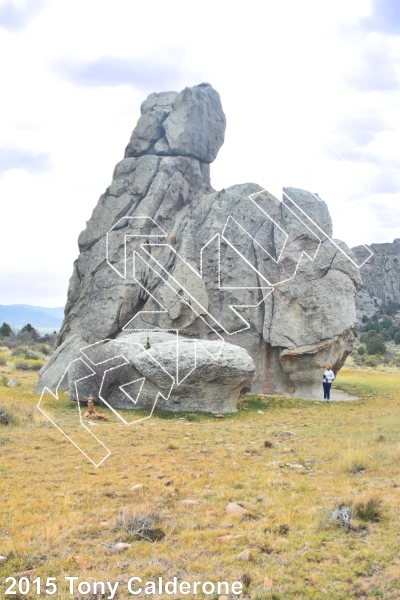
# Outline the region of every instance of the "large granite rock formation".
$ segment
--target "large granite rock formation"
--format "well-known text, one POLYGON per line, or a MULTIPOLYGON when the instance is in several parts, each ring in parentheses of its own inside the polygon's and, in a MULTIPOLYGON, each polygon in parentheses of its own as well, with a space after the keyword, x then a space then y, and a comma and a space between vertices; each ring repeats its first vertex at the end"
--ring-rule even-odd
MULTIPOLYGON (((400 238, 396 238, 392 243, 372 244, 366 247, 374 254, 361 268, 361 275, 363 283, 363 287, 356 297, 356 312, 358 320, 360 323, 364 314, 370 317, 377 312, 382 304, 387 304, 391 301, 400 303, 400 238)), ((356 256, 363 251, 363 246, 357 246, 351 250, 356 256)))
MULTIPOLYGON (((225 119, 218 94, 208 83, 182 91, 151 94, 142 104, 141 115, 122 160, 115 168, 111 185, 101 197, 79 239, 79 252, 70 281, 64 321, 58 337, 59 349, 42 371, 38 391, 46 385, 53 387, 64 366, 76 357, 80 347, 108 338, 118 340, 154 332, 178 332, 186 338, 184 351, 179 351, 178 367, 182 366, 190 345, 187 340, 206 340, 218 345, 223 340, 247 351, 255 363, 255 375, 249 383, 248 370, 235 380, 236 390, 250 389, 256 392, 290 394, 301 397, 319 396, 321 392, 321 372, 327 361, 338 371, 351 350, 355 320, 355 296, 362 286, 359 271, 348 258, 354 256, 343 242, 332 240, 332 224, 327 205, 314 194, 293 188, 285 188, 282 203, 255 183, 240 184, 218 192, 211 187, 209 164, 216 156, 224 140, 225 119)), ((186 401, 197 392, 192 378, 192 387, 186 386, 186 401)), ((204 411, 204 403, 197 406, 204 411)))

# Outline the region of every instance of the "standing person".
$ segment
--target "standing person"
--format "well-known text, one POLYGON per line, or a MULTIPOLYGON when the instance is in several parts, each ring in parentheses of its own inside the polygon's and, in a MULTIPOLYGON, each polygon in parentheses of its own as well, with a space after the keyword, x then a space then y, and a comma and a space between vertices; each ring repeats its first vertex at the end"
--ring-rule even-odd
POLYGON ((323 376, 324 399, 324 401, 330 402, 330 391, 332 382, 335 378, 335 375, 332 370, 332 365, 328 363, 327 365, 326 363, 326 369, 323 376))

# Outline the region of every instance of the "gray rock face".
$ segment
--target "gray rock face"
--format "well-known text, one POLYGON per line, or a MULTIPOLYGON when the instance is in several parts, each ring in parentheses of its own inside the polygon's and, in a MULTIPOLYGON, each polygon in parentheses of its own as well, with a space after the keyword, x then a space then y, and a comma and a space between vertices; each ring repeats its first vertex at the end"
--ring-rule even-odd
POLYGON ((104 402, 117 409, 149 408, 149 413, 157 400, 157 408, 174 411, 196 411, 216 413, 235 412, 237 401, 243 389, 247 389, 255 370, 255 364, 245 350, 231 344, 221 344, 215 341, 203 341, 194 347, 192 340, 179 338, 178 377, 176 371, 177 359, 177 336, 172 334, 153 332, 148 335, 144 333, 124 333, 115 339, 84 348, 81 354, 83 361, 77 361, 68 371, 70 398, 85 403, 90 395, 98 405, 104 402), (146 351, 147 337, 152 346, 146 351), (179 381, 179 385, 174 383, 174 378, 179 381))
MULTIPOLYGON (((80 252, 70 282, 64 322, 59 334, 60 348, 41 372, 39 388, 54 386, 66 358, 76 357, 77 348, 108 338, 119 340, 121 335, 180 333, 184 338, 189 357, 198 339, 214 343, 227 342, 246 350, 254 362, 256 370, 251 383, 246 383, 254 392, 290 394, 306 398, 321 393, 322 371, 328 361, 338 371, 352 346, 352 330, 356 320, 354 297, 361 287, 360 272, 349 259, 354 256, 343 242, 331 240, 332 224, 327 205, 315 195, 303 190, 285 187, 282 203, 255 183, 236 185, 217 193, 210 185, 209 164, 222 144, 225 121, 217 92, 204 84, 176 93, 152 94, 142 105, 142 114, 126 151, 126 156, 115 168, 112 183, 100 199, 79 239, 80 252)), ((215 364, 207 364, 207 371, 196 370, 190 380, 199 400, 192 407, 209 406, 210 393, 200 390, 208 376, 211 387, 215 364)), ((182 383, 182 392, 174 390, 174 398, 182 397, 190 404, 190 394, 182 383)), ((225 389, 225 406, 230 405, 233 391, 219 382, 219 389, 225 389)), ((243 374, 238 378, 232 376, 235 390, 247 379, 243 374)), ((172 356, 167 341, 159 346, 167 356, 172 356)))
POLYGON ((52 391, 67 389, 69 385, 67 369, 71 362, 77 359, 81 356, 80 349, 88 344, 78 333, 70 336, 59 346, 39 372, 39 385, 35 391, 40 393, 46 388, 52 391))
MULTIPOLYGON (((363 287, 356 297, 356 310, 358 321, 361 321, 364 314, 370 317, 377 312, 382 304, 386 304, 390 301, 400 303, 400 238, 396 238, 392 243, 372 244, 367 247, 373 252, 373 256, 361 267, 361 275, 363 283, 363 287)), ((359 246, 352 249, 356 256, 363 251, 363 247, 359 246)))
POLYGON ((187 156, 195 158, 206 163, 211 163, 216 157, 218 152, 224 141, 226 122, 218 93, 208 84, 204 83, 191 88, 186 88, 179 94, 175 92, 167 92, 156 94, 151 94, 143 103, 141 107, 141 116, 133 133, 125 153, 125 157, 135 157, 147 154, 177 156, 187 156))

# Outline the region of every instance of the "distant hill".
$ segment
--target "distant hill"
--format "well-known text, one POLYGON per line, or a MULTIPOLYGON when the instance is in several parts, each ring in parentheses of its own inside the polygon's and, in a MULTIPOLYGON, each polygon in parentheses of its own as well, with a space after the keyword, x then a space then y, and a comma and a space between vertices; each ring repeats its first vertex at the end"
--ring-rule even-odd
POLYGON ((12 305, 0 305, 0 325, 4 322, 8 323, 11 327, 20 328, 29 323, 35 328, 44 333, 49 333, 60 328, 64 317, 64 307, 58 307, 54 308, 33 306, 21 304, 16 304, 12 305))

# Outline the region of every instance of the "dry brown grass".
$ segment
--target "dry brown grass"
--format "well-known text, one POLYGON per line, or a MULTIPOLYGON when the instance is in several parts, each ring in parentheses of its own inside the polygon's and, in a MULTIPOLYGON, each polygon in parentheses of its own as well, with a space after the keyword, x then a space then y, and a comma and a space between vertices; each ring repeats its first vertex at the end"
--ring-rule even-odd
MULTIPOLYGON (((14 425, 0 426, 0 553, 9 557, 0 568, 0 581, 33 567, 37 577, 76 575, 82 580, 90 576, 102 581, 120 580, 123 575, 139 576, 145 581, 162 577, 191 581, 234 581, 243 576, 248 585, 245 593, 253 599, 303 599, 398 598, 400 594, 399 519, 400 446, 398 431, 400 392, 391 376, 381 375, 381 381, 366 384, 359 374, 344 371, 336 381, 354 392, 361 391, 362 399, 357 402, 324 404, 291 399, 246 397, 246 410, 218 419, 204 415, 193 421, 180 421, 177 415, 159 413, 150 420, 127 428, 108 411, 109 422, 93 426, 94 433, 112 450, 112 455, 97 469, 33 408, 39 400, 33 389, 37 377, 31 373, 18 373, 21 388, 0 387, 0 402, 17 416, 14 425), (378 498, 384 519, 367 521, 356 519, 351 530, 326 524, 326 513, 342 501, 354 507, 367 503, 369 498, 378 498), (159 515, 163 538, 153 542, 133 536, 121 525, 121 515, 153 514, 159 515), (249 512, 241 517, 228 516, 224 510, 230 500, 242 504, 249 512), (133 546, 121 555, 106 546, 126 540, 133 546), (246 548, 251 551, 251 561, 240 563, 235 557, 246 548), (81 569, 72 556, 88 557, 91 567, 81 569), (216 537, 231 534, 238 537, 219 543, 216 537), (265 576, 276 582, 271 588, 263 588, 265 576), (197 500, 200 504, 184 505, 183 499, 197 500), (273 442, 273 447, 265 447, 265 439, 273 442), (130 490, 140 482, 144 488, 130 490)), ((79 428, 75 409, 67 396, 60 395, 60 402, 48 402, 58 419, 67 426, 72 436, 79 428)), ((123 583, 118 598, 128 597, 123 583)), ((56 598, 72 597, 60 590, 56 598)))

